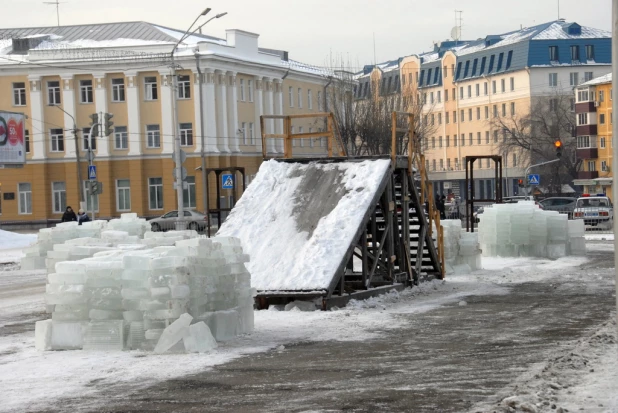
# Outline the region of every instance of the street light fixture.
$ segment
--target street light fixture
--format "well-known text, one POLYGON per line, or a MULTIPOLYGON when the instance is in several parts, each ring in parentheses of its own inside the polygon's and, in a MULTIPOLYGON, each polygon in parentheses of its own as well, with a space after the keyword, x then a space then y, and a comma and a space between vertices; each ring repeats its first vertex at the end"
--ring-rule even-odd
POLYGON ((176 175, 177 206, 178 216, 176 223, 176 230, 185 230, 184 213, 183 184, 180 134, 178 117, 178 106, 177 102, 178 94, 178 81, 176 72, 177 66, 175 62, 174 55, 179 46, 183 41, 212 20, 222 17, 228 12, 218 14, 208 20, 192 32, 192 29, 199 18, 208 14, 212 8, 206 8, 194 21, 174 46, 170 54, 172 74, 173 96, 172 102, 173 106, 174 138, 174 156, 176 175))

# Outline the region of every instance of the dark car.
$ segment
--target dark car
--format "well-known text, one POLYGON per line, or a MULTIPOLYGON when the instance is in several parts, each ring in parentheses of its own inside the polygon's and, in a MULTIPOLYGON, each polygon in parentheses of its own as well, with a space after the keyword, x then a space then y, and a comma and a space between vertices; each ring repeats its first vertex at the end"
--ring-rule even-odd
POLYGON ((569 219, 573 219, 573 212, 576 206, 577 198, 567 197, 552 197, 539 201, 539 202, 543 207, 544 210, 553 211, 557 211, 564 214, 568 214, 569 219))
MULTIPOLYGON (((150 220, 152 231, 156 232, 161 231, 175 230, 178 215, 178 211, 174 210, 167 213, 158 218, 150 220)), ((191 210, 184 210, 184 221, 187 229, 202 231, 208 226, 208 217, 200 212, 191 210)))

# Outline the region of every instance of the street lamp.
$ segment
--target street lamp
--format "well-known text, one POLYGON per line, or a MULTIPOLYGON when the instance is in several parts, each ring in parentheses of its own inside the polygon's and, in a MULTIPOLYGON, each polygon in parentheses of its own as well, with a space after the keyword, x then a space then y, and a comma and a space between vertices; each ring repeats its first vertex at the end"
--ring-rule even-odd
POLYGON ((76 122, 74 116, 67 112, 59 105, 50 104, 49 106, 52 106, 57 108, 63 112, 71 118, 73 122, 73 127, 72 131, 74 136, 75 143, 76 161, 77 168, 78 186, 79 193, 80 199, 80 209, 81 207, 81 202, 85 201, 83 190, 83 185, 81 173, 81 167, 79 147, 79 142, 77 134, 78 130, 76 126, 76 122))
POLYGON ((184 214, 183 185, 180 133, 178 119, 178 106, 177 102, 178 94, 178 81, 176 71, 176 65, 174 57, 175 52, 181 43, 188 37, 212 20, 223 16, 228 13, 218 14, 211 18, 201 25, 196 30, 191 31, 193 27, 199 18, 208 14, 212 8, 206 8, 194 21, 191 25, 185 32, 174 46, 170 54, 172 73, 173 97, 172 101, 173 105, 174 139, 174 147, 175 149, 174 156, 176 175, 177 207, 178 215, 176 223, 176 230, 185 230, 184 214))

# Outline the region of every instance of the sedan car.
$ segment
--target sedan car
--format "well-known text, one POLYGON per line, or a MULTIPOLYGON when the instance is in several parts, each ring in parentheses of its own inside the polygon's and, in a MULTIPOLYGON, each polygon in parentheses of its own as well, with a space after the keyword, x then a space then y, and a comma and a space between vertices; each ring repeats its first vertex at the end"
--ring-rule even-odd
MULTIPOLYGON (((161 231, 174 230, 176 226, 176 222, 178 219, 178 211, 171 211, 157 218, 150 220, 152 232, 156 232, 161 231)), ((184 210, 184 216, 185 228, 198 231, 202 231, 208 226, 208 217, 200 212, 191 210, 184 210)))
POLYGON ((575 208, 577 198, 567 197, 550 197, 538 202, 543 206, 543 210, 553 211, 557 211, 561 213, 568 214, 569 219, 573 219, 573 211, 575 208))
POLYGON ((598 196, 587 196, 585 195, 577 199, 573 213, 574 219, 583 219, 586 229, 612 229, 613 225, 613 206, 610 199, 602 194, 598 196))

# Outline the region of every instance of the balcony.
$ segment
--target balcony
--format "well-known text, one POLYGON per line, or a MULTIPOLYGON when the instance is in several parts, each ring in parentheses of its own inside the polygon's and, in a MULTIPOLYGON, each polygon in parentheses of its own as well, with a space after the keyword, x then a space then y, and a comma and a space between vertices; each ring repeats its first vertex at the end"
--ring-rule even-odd
POLYGON ((588 148, 578 148, 576 151, 577 160, 578 159, 584 160, 589 159, 594 159, 598 158, 598 150, 595 146, 594 148, 590 147, 588 148))
POLYGON ((597 125, 595 124, 588 124, 586 125, 581 125, 576 127, 576 135, 578 136, 591 135, 597 135, 597 125))
POLYGON ((596 108, 595 103, 594 101, 590 101, 588 102, 584 102, 576 103, 575 106, 575 114, 584 113, 596 112, 596 108))
POLYGON ((598 171, 578 171, 577 175, 577 179, 594 179, 598 178, 598 171))

